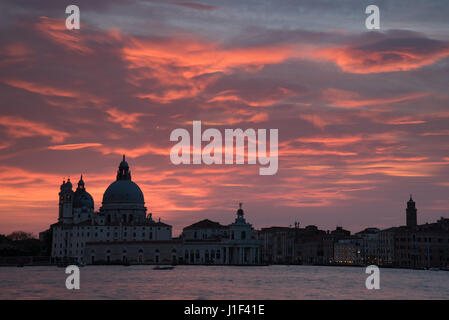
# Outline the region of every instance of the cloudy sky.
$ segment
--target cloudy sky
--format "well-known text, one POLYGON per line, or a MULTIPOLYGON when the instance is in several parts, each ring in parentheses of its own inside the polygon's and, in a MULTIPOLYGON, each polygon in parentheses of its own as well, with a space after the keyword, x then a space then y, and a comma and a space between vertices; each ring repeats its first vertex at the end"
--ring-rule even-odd
POLYGON ((76 183, 81 172, 98 210, 105 189, 113 181, 122 153, 126 154, 135 181, 143 190, 149 211, 174 227, 175 235, 185 226, 204 218, 231 223, 239 201, 243 202, 247 218, 256 228, 274 225, 314 224, 323 229, 333 229, 338 224, 354 232, 370 226, 381 228, 405 224, 405 204, 411 192, 417 202, 419 223, 434 221, 442 216, 449 217, 449 2, 441 0, 424 1, 284 1, 238 0, 190 2, 176 1, 94 1, 80 0, 67 3, 79 5, 81 12, 81 30, 65 29, 65 3, 55 0, 29 1, 15 0, 0 3, 0 234, 22 229, 36 233, 57 221, 58 188, 64 178, 76 183), (191 130, 192 120, 201 120, 204 128, 279 129, 279 170, 275 176, 259 176, 259 165, 173 165, 170 161, 170 132, 178 127, 191 130), (365 27, 365 7, 370 4, 378 4, 381 16, 381 30, 369 32, 365 27))

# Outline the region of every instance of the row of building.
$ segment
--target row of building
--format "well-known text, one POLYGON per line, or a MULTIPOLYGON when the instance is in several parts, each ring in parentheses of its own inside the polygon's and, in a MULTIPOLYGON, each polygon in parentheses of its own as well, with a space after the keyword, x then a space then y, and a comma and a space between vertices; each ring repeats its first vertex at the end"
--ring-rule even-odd
POLYGON ((71 180, 64 181, 60 188, 59 197, 59 213, 58 222, 52 225, 46 233, 51 235, 51 254, 53 262, 67 262, 72 261, 89 264, 116 264, 120 263, 151 264, 224 264, 249 265, 277 263, 283 264, 356 265, 376 264, 382 266, 391 266, 412 268, 449 267, 449 219, 442 218, 437 223, 417 225, 417 212, 415 203, 411 197, 407 204, 406 215, 406 226, 386 229, 368 228, 353 235, 339 226, 333 231, 320 230, 315 226, 307 226, 302 229, 297 221, 294 227, 273 227, 256 230, 245 219, 241 203, 236 213, 236 221, 228 226, 206 219, 184 228, 180 237, 172 238, 172 227, 160 220, 155 221, 151 213, 147 214, 143 194, 138 185, 131 180, 131 172, 124 155, 117 172, 116 179, 106 190, 103 196, 102 206, 98 212, 94 212, 94 200, 87 191, 82 175, 74 192, 71 180))
POLYGON ((349 231, 339 227, 332 231, 319 230, 316 226, 308 226, 304 228, 299 228, 299 224, 295 222, 295 227, 279 227, 263 228, 259 233, 259 237, 262 241, 262 261, 269 263, 286 263, 332 265, 372 265, 408 268, 449 268, 449 219, 442 218, 434 223, 417 225, 417 211, 415 203, 411 196, 406 208, 406 226, 394 227, 382 230, 375 228, 368 228, 352 235, 349 231))

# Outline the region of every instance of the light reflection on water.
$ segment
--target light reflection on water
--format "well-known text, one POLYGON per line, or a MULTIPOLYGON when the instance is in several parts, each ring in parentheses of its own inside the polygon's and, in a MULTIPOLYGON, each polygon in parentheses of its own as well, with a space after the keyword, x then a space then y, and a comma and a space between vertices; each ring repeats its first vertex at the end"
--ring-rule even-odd
POLYGON ((69 291, 65 287, 65 268, 49 267, 0 267, 0 299, 212 299, 422 299, 449 299, 449 271, 431 271, 392 269, 381 269, 380 290, 366 290, 365 285, 366 277, 365 268, 353 267, 287 266, 247 267, 199 266, 178 266, 171 270, 153 270, 153 266, 88 266, 81 269, 81 289, 69 291))

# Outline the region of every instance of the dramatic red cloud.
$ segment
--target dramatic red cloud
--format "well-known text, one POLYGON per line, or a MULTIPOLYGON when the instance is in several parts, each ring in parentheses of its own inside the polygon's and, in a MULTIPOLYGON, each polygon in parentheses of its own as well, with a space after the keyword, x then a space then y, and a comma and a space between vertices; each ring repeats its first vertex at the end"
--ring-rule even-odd
POLYGON ((48 149, 53 150, 77 150, 92 147, 98 147, 103 145, 100 143, 79 143, 77 144, 71 144, 59 145, 49 146, 48 149))
POLYGON ((56 130, 45 124, 28 120, 22 118, 11 116, 0 116, 0 126, 5 127, 9 135, 15 138, 19 138, 37 136, 44 136, 49 137, 51 141, 57 143, 62 142, 65 138, 69 137, 69 133, 57 130, 56 130))
POLYGON ((108 120, 112 122, 120 124, 123 128, 133 129, 135 125, 139 120, 140 117, 144 116, 148 116, 150 114, 139 113, 135 113, 125 112, 121 111, 116 108, 112 108, 105 111, 109 115, 108 120))
POLYGON ((10 86, 18 88, 34 93, 47 96, 54 96, 74 98, 80 96, 80 94, 71 90, 61 89, 55 88, 51 86, 24 81, 20 80, 5 79, 0 81, 10 86))
POLYGON ((227 90, 219 93, 215 96, 206 102, 213 103, 219 102, 223 104, 236 103, 244 104, 253 107, 266 107, 275 105, 277 103, 285 101, 287 98, 295 96, 297 94, 289 90, 278 86, 274 92, 266 94, 264 93, 259 97, 255 99, 246 99, 240 96, 236 90, 227 90))
POLYGON ((65 20, 45 17, 41 17, 40 21, 35 26, 37 30, 49 38, 53 41, 61 45, 61 47, 70 50, 77 52, 84 55, 89 54, 93 54, 94 52, 86 43, 86 37, 82 33, 77 30, 72 30, 72 32, 67 32, 67 29, 65 25, 65 20))
POLYGON ((177 39, 153 40, 148 39, 130 38, 123 50, 123 59, 129 63, 129 67, 133 72, 130 81, 137 84, 139 80, 145 77, 156 78, 160 85, 168 85, 170 88, 157 93, 140 93, 138 97, 156 100, 162 103, 166 103, 176 99, 186 98, 195 96, 202 92, 206 86, 212 83, 217 78, 213 77, 200 77, 221 72, 229 72, 234 68, 241 68, 249 72, 258 70, 265 65, 279 63, 293 56, 292 46, 265 46, 242 48, 223 48, 217 43, 206 42, 194 39, 181 38, 177 39))
POLYGON ((401 102, 412 100, 424 97, 430 95, 427 93, 421 93, 423 92, 414 93, 404 96, 389 98, 365 99, 355 92, 337 89, 334 88, 324 89, 323 95, 325 99, 331 101, 329 105, 334 107, 349 108, 354 108, 368 106, 384 105, 401 102))
MULTIPOLYGON (((98 14, 84 15, 81 31, 66 31, 64 20, 43 17, 35 24, 35 13, 19 18, 12 37, 6 31, 0 42, 0 88, 2 96, 0 122, 0 189, 0 233, 22 228, 41 232, 57 219, 58 190, 62 179, 70 176, 74 186, 81 172, 98 210, 104 190, 114 179, 122 154, 126 154, 134 180, 142 188, 149 211, 174 226, 175 236, 184 225, 206 218, 228 223, 233 221, 238 202, 243 201, 248 219, 257 228, 274 224, 287 225, 295 220, 332 229, 340 218, 347 228, 402 223, 404 201, 411 191, 430 202, 447 196, 449 158, 447 151, 448 96, 444 86, 447 75, 444 68, 416 69, 438 63, 448 56, 447 39, 431 40, 420 34, 380 32, 356 34, 350 32, 293 30, 268 25, 248 30, 246 15, 234 28, 242 32, 232 35, 218 18, 217 25, 198 32, 199 18, 227 11, 188 2, 178 2, 177 6, 153 3, 151 8, 166 11, 163 21, 131 18, 126 10, 126 28, 104 31, 105 20, 97 20, 98 14), (192 120, 201 120, 204 127, 279 129, 279 171, 270 177, 258 176, 259 165, 205 165, 175 166, 170 161, 170 131, 177 128, 191 129, 192 120), (183 16, 172 20, 171 11, 183 16), (188 16, 195 19, 183 23, 188 16)), ((433 208, 444 208, 443 204, 435 202, 433 208)))
POLYGON ((317 137, 298 138, 296 141, 307 143, 317 143, 322 144, 333 147, 342 146, 353 143, 362 141, 362 138, 359 136, 351 136, 337 137, 329 136, 331 137, 315 136, 317 137))
POLYGON ((388 46, 380 46, 377 48, 373 45, 365 48, 349 47, 333 47, 321 49, 316 51, 316 55, 326 60, 331 61, 338 65, 344 72, 362 74, 390 72, 407 71, 416 69, 425 66, 430 65, 444 58, 449 56, 449 46, 446 44, 434 50, 420 50, 420 45, 419 43, 414 46, 405 45, 403 46, 396 46, 392 44, 388 46))
POLYGON ((143 146, 134 148, 128 148, 112 147, 102 146, 98 149, 105 155, 114 154, 121 155, 125 154, 131 157, 138 157, 149 154, 158 155, 164 155, 168 158, 170 154, 170 147, 162 148, 147 144, 143 146))

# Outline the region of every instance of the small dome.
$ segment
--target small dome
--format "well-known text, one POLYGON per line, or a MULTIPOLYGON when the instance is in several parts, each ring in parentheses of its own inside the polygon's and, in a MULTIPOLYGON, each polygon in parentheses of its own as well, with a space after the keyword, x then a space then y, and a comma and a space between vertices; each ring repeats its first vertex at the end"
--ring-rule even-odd
POLYGON ((94 201, 92 197, 88 192, 81 190, 76 190, 74 194, 73 203, 73 207, 76 208, 94 208, 94 201))
POLYGON ((122 203, 135 203, 144 204, 144 197, 142 192, 138 185, 130 180, 117 180, 110 185, 106 190, 103 196, 103 204, 122 203))
POLYGON ((78 183, 78 186, 74 194, 73 201, 73 207, 76 208, 94 208, 94 202, 92 196, 86 191, 85 186, 82 175, 81 175, 80 179, 78 183))

